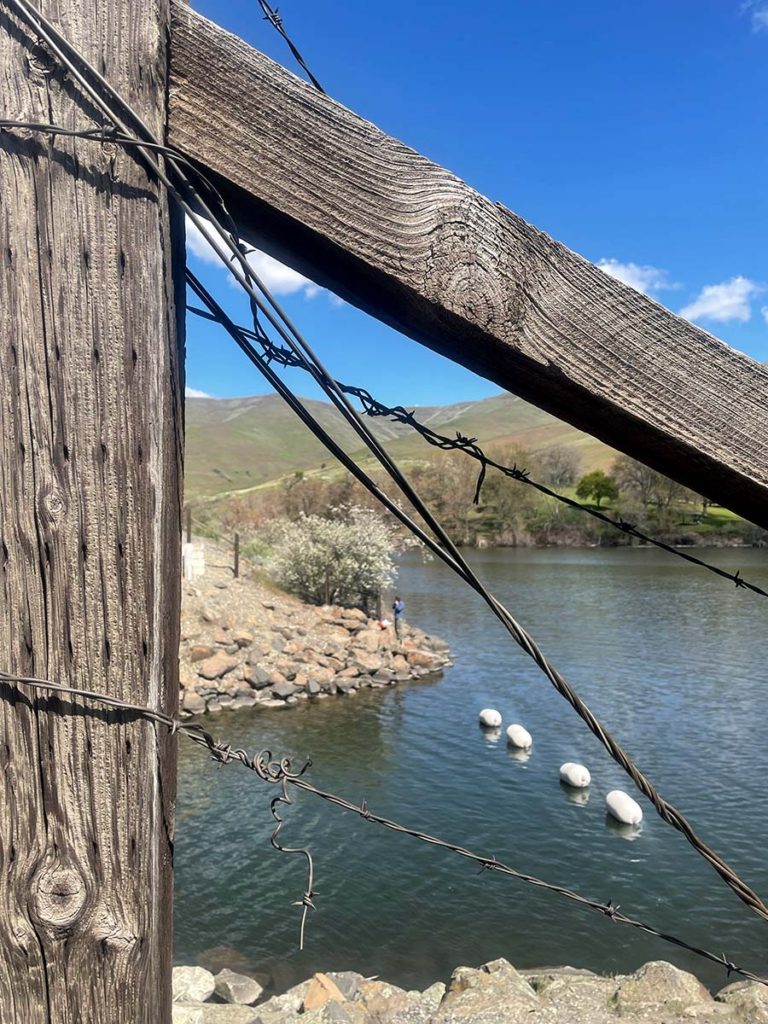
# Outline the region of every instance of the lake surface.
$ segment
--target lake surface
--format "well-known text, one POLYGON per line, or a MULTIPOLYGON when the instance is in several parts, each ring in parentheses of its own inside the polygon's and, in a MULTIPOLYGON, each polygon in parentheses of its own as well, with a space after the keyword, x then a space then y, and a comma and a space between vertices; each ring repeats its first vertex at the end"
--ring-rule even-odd
MULTIPOLYGON (((576 715, 482 605, 443 565, 408 557, 398 581, 409 621, 450 641, 456 664, 440 679, 272 712, 226 712, 207 720, 216 735, 252 752, 267 747, 276 755, 313 760, 309 780, 383 814, 604 901, 620 903, 623 911, 758 971, 768 974, 768 925, 739 902, 682 836, 663 823, 576 715), (477 713, 489 705, 533 733, 531 758, 522 761, 478 728, 477 713), (640 801, 646 815, 639 835, 628 841, 607 824, 603 797, 612 788, 624 788, 640 801), (588 803, 575 804, 557 780, 564 761, 583 761, 593 774, 588 803)), ((283 843, 311 847, 315 858, 317 911, 310 915, 305 950, 298 952, 299 909, 291 905, 305 890, 304 860, 272 850, 269 802, 276 792, 237 765, 217 769, 198 748, 180 739, 175 915, 176 961, 270 973, 280 989, 322 970, 351 969, 408 987, 424 987, 461 964, 476 965, 502 955, 521 968, 566 963, 603 972, 627 972, 649 959, 666 959, 695 972, 714 989, 726 983, 725 972, 673 947, 510 878, 479 872, 475 864, 390 832, 301 793, 285 812, 283 843)), ((470 553, 475 567, 661 791, 764 899, 768 897, 768 681, 767 601, 656 550, 507 550, 470 553)), ((767 586, 768 552, 754 550, 708 551, 707 558, 767 586)))

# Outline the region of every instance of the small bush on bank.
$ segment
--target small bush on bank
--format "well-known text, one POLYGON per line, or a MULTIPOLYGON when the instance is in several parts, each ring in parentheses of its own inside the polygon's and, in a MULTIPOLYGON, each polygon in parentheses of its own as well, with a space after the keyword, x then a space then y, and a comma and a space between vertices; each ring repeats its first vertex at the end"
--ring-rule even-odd
POLYGON ((265 565, 276 582, 305 601, 314 604, 335 604, 372 611, 380 593, 393 583, 396 573, 393 555, 395 548, 396 530, 375 511, 357 506, 333 509, 333 518, 304 514, 294 521, 282 520, 273 524, 270 531, 272 549, 265 565))

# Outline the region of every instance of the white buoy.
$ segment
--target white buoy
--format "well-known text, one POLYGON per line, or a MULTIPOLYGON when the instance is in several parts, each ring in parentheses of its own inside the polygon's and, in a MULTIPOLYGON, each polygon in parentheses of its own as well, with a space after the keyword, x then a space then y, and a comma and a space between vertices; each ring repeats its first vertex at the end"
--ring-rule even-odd
POLYGON ((584 788, 590 785, 591 781, 591 776, 589 770, 584 766, 578 763, 567 762, 562 765, 559 770, 560 780, 564 783, 574 788, 584 788))
POLYGON ((479 719, 480 725, 486 728, 497 728, 501 726, 502 722, 502 716, 496 709, 482 709, 479 715, 479 719))
POLYGON ((532 746, 532 738, 529 732, 522 726, 518 724, 512 724, 507 728, 506 733, 509 745, 524 750, 529 750, 532 746))
POLYGON ((637 825, 642 821, 643 813, 639 804, 626 793, 619 790, 615 790, 608 793, 606 797, 606 806, 609 814, 622 824, 637 825))

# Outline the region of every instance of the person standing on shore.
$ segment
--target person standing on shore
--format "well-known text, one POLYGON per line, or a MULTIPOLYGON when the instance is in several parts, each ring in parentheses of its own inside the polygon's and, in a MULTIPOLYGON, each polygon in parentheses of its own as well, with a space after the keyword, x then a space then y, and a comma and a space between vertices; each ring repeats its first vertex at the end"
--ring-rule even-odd
POLYGON ((405 605, 405 603, 398 594, 395 598, 392 606, 394 617, 394 626, 396 636, 399 642, 401 638, 402 621, 405 605))

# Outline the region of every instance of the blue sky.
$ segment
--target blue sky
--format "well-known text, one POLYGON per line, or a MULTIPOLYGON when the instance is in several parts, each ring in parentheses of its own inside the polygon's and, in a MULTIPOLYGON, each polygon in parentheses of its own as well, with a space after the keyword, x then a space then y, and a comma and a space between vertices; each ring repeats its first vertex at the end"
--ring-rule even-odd
MULTIPOLYGON (((311 68, 331 95, 596 263, 755 358, 768 360, 768 263, 766 253, 768 158, 768 0, 647 0, 642 5, 621 0, 488 0, 477 6, 456 0, 392 0, 376 3, 281 0, 280 14, 311 68)), ((476 399, 498 392, 498 387, 435 355, 269 260, 259 266, 296 322, 337 378, 371 388, 383 401, 428 404, 476 399)), ((187 386, 217 397, 264 393, 264 383, 221 331, 188 317, 187 386)), ((261 16, 257 0, 193 0, 193 7, 296 71, 287 47, 261 16)), ((192 265, 238 317, 247 317, 244 301, 194 237, 189 239, 192 265)), ((302 394, 315 394, 296 370, 291 384, 302 394)))

